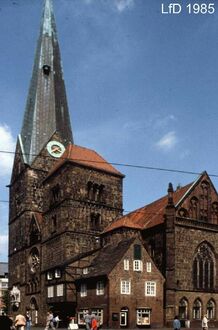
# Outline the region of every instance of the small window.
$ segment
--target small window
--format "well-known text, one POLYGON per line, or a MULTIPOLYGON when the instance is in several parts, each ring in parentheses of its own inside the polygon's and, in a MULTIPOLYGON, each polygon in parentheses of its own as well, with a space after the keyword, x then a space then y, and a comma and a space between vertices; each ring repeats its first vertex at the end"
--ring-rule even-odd
POLYGON ((91 213, 91 229, 95 230, 99 230, 100 229, 101 219, 100 214, 98 213, 91 213))
POLYGON ((129 281, 123 280, 121 282, 121 294, 130 294, 131 292, 131 282, 128 280, 129 281))
POLYGON ((87 275, 89 271, 87 267, 85 268, 83 268, 82 272, 85 276, 86 273, 87 275))
POLYGON ((49 286, 47 289, 47 297, 50 298, 54 297, 54 286, 49 286))
POLYGON ((57 285, 56 289, 57 297, 63 296, 64 290, 64 285, 62 284, 58 284, 60 285, 57 285))
POLYGON ((134 247, 134 259, 137 260, 141 260, 141 245, 137 244, 135 244, 134 247))
POLYGON ((104 293, 104 282, 102 281, 98 281, 96 285, 96 295, 103 295, 104 293))
POLYGON ((145 282, 145 295, 148 296, 156 296, 156 282, 148 281, 149 282, 145 282))
POLYGON ((50 270, 48 273, 47 271, 47 280, 52 280, 53 278, 53 274, 50 270))
POLYGON ((43 65, 43 72, 45 75, 49 75, 50 71, 51 71, 51 67, 48 65, 43 65))
POLYGON ((55 269, 55 278, 61 278, 61 270, 59 269, 55 269))
POLYGON ((134 260, 133 263, 133 270, 136 271, 142 271, 143 265, 141 260, 134 260))
POLYGON ((127 270, 128 272, 129 268, 129 259, 125 258, 124 261, 124 270, 127 270))
POLYGON ((87 287, 86 283, 82 283, 84 284, 81 284, 80 291, 80 296, 83 297, 87 296, 87 287))
POLYGON ((147 262, 146 264, 146 268, 147 272, 151 272, 151 262, 147 262))
POLYGON ((149 326, 150 324, 150 314, 151 310, 146 308, 144 309, 137 309, 136 312, 136 318, 137 322, 136 320, 137 325, 142 326, 149 326))

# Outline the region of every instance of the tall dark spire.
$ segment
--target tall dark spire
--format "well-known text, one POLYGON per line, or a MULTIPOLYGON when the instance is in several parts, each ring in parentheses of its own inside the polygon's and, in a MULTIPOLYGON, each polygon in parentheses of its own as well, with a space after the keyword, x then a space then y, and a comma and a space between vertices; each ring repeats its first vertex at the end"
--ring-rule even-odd
POLYGON ((40 32, 35 57, 33 70, 22 128, 19 138, 25 163, 31 164, 34 159, 56 131, 62 142, 66 145, 70 142, 73 143, 73 139, 72 134, 63 75, 61 64, 60 53, 57 37, 56 27, 53 10, 52 0, 45 0, 40 32))

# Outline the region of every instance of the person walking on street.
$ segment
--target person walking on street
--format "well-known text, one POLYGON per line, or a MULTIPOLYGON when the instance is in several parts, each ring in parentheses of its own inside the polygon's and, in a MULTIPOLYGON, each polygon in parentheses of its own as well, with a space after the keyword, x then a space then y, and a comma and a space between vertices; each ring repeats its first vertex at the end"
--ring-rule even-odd
POLYGON ((57 314, 54 318, 54 326, 57 330, 58 329, 60 320, 58 315, 57 314))
POLYGON ((31 328, 31 316, 29 311, 27 311, 26 314, 26 330, 30 330, 31 328))
POLYGON ((25 316, 21 315, 23 314, 18 314, 15 319, 15 326, 16 330, 24 330, 25 324, 26 326, 26 320, 25 316))
POLYGON ((47 312, 46 321, 46 325, 45 330, 47 330, 51 328, 52 330, 56 330, 55 329, 53 322, 53 313, 51 312, 47 312))
POLYGON ((94 314, 92 314, 91 317, 91 330, 97 330, 98 329, 97 326, 97 322, 96 318, 94 314))
POLYGON ((175 316, 174 320, 173 321, 173 329, 176 330, 180 330, 181 326, 180 319, 179 321, 178 316, 175 316))
POLYGON ((208 330, 208 323, 209 321, 207 317, 207 314, 205 314, 202 320, 202 329, 204 330, 208 330))
POLYGON ((86 330, 90 330, 91 326, 91 315, 89 311, 85 314, 84 318, 85 326, 86 326, 86 330))

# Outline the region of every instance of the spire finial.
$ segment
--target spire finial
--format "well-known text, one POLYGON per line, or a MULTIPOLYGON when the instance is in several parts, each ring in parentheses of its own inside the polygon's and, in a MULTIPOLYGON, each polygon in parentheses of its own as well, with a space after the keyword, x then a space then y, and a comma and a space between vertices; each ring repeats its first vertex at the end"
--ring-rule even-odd
POLYGON ((173 198, 173 192, 174 192, 172 183, 170 182, 168 186, 168 205, 174 205, 173 198))

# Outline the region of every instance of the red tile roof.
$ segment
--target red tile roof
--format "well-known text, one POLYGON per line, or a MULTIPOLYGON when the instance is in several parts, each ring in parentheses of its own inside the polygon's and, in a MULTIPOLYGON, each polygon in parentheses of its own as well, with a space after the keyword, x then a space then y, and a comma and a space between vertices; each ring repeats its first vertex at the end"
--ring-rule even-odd
MULTIPOLYGON (((122 217, 116 220, 105 229, 104 233, 114 230, 118 228, 125 227, 143 230, 160 224, 164 222, 163 215, 164 217, 165 208, 167 205, 168 199, 167 195, 141 208, 137 209, 122 217)), ((176 205, 189 189, 193 183, 189 184, 176 190, 173 195, 174 204, 176 205)))
POLYGON ((49 176, 53 173, 66 162, 68 161, 88 167, 90 167, 95 169, 113 174, 119 176, 124 177, 124 175, 116 169, 95 151, 90 149, 72 144, 69 144, 66 149, 64 153, 60 159, 55 165, 48 175, 49 176))

